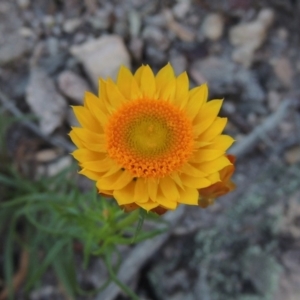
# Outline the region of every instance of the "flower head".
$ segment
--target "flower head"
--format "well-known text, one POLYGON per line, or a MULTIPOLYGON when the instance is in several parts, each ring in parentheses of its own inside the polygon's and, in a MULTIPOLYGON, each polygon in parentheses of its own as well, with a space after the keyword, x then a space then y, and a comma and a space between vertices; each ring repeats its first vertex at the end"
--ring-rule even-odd
POLYGON ((84 106, 73 107, 74 112, 81 126, 80 128, 72 128, 70 136, 78 149, 73 152, 73 156, 78 160, 81 168, 80 173, 95 181, 100 193, 114 197, 119 205, 123 207, 125 211, 131 211, 140 207, 148 211, 152 211, 161 214, 168 210, 176 209, 178 204, 199 205, 199 192, 206 188, 212 187, 223 180, 222 170, 232 168, 232 161, 226 155, 226 151, 233 142, 231 136, 221 134, 227 122, 226 118, 217 117, 222 104, 222 100, 212 100, 207 103, 208 89, 206 83, 189 91, 189 81, 186 72, 176 77, 169 63, 155 76, 148 65, 140 67, 134 75, 125 67, 121 66, 116 83, 109 79, 105 81, 100 78, 100 88, 98 97, 88 92, 85 96, 84 106))

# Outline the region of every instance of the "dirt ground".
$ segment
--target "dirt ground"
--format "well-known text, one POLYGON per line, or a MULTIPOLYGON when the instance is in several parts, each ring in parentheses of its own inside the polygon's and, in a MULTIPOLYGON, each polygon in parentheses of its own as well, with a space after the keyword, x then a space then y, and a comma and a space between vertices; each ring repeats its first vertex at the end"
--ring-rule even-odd
MULTIPOLYGON (((205 210, 187 207, 176 221, 166 239, 157 247, 152 255, 137 263, 133 276, 126 279, 142 300, 295 300, 300 298, 300 75, 300 0, 268 0, 262 1, 238 0, 179 0, 175 1, 141 0, 110 1, 104 0, 15 0, 0 0, 0 114, 8 113, 19 118, 28 114, 32 117, 8 128, 6 135, 7 148, 14 164, 28 177, 33 179, 44 174, 54 175, 72 163, 69 153, 73 147, 67 136, 71 126, 77 125, 69 105, 81 104, 85 90, 97 92, 97 77, 115 77, 118 68, 122 63, 134 70, 143 63, 148 64, 156 71, 170 61, 177 74, 187 70, 193 86, 208 82, 211 98, 225 98, 221 114, 229 119, 226 131, 237 140, 230 152, 237 154, 237 169, 234 178, 238 188, 231 194, 218 200, 215 205, 205 210)), ((15 299, 45 300, 50 299, 68 299, 50 269, 42 279, 40 286, 25 295, 21 286, 15 299)), ((78 256, 77 279, 85 289, 95 289, 103 276, 101 261, 94 257, 87 270, 82 270, 82 260, 78 256)), ((112 287, 111 293, 107 290, 92 296, 78 296, 78 299, 129 299, 112 287)), ((126 248, 124 252, 124 261, 134 248, 126 248)), ((0 244, 0 268, 5 258, 0 244)), ((0 271, 0 292, 2 280, 0 271)))

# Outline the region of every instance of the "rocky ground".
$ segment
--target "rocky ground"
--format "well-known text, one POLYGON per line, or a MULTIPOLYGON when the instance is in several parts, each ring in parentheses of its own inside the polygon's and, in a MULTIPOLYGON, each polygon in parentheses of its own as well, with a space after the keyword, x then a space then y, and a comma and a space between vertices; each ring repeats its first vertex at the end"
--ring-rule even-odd
MULTIPOLYGON (((232 150, 238 157, 235 179, 238 187, 234 193, 221 199, 212 207, 206 210, 186 209, 173 226, 173 230, 155 252, 137 267, 134 276, 127 279, 142 299, 161 300, 232 300, 298 300, 300 281, 300 201, 299 197, 300 175, 300 45, 299 26, 300 0, 283 1, 277 0, 261 1, 239 0, 213 1, 203 0, 153 1, 139 0, 116 1, 98 0, 52 0, 46 1, 32 0, 0 1, 0 108, 18 117, 27 115, 34 116, 21 125, 10 126, 7 136, 8 149, 15 164, 28 176, 34 178, 46 174, 51 176, 73 163, 69 154, 73 147, 67 136, 70 126, 77 125, 69 105, 81 104, 85 90, 97 92, 97 77, 115 77, 119 66, 123 64, 134 70, 143 63, 148 64, 156 71, 170 61, 178 74, 187 69, 192 87, 208 81, 211 98, 225 98, 222 114, 230 119, 226 131, 235 137, 236 143, 232 150)), ((41 286, 29 293, 28 300, 54 299, 68 299, 49 271, 41 286)), ((78 280, 94 289, 105 274, 101 273, 101 262, 96 259, 87 270, 82 270, 79 257, 78 268, 78 280)), ((128 299, 117 292, 104 292, 88 299, 128 299)), ((17 299, 25 299, 21 289, 17 299)))

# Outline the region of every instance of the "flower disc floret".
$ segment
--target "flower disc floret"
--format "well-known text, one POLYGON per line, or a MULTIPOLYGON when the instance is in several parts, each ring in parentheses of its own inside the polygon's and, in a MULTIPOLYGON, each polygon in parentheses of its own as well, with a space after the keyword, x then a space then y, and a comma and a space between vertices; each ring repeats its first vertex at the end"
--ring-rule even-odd
POLYGON ((188 159, 191 155, 193 150, 193 138, 192 125, 186 116, 183 111, 165 101, 155 100, 137 100, 126 104, 111 116, 105 132, 107 141, 107 149, 108 155, 118 163, 123 168, 131 172, 134 177, 145 177, 160 178, 179 170, 179 169, 188 159))

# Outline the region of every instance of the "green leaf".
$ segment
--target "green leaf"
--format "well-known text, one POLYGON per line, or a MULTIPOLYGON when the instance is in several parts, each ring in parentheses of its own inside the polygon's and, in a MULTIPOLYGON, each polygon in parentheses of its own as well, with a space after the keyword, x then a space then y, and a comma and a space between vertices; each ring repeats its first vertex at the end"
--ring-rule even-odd
POLYGON ((56 256, 58 257, 53 261, 53 267, 58 278, 65 290, 65 291, 71 299, 75 299, 75 294, 77 287, 76 278, 76 274, 74 264, 74 260, 73 255, 72 246, 70 243, 67 253, 65 253, 65 255, 56 256))
POLYGON ((38 269, 31 275, 29 280, 27 281, 25 289, 27 290, 31 289, 36 282, 42 275, 47 269, 56 259, 59 254, 63 256, 63 253, 60 253, 63 248, 69 241, 67 240, 59 240, 58 242, 54 243, 53 247, 49 247, 49 249, 45 249, 48 251, 45 258, 39 265, 38 269))

